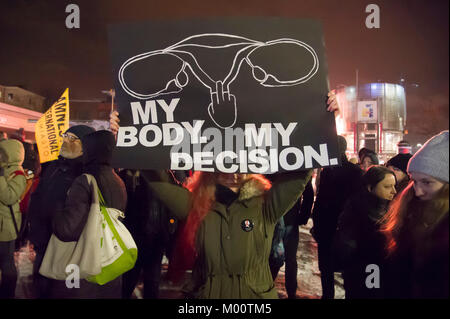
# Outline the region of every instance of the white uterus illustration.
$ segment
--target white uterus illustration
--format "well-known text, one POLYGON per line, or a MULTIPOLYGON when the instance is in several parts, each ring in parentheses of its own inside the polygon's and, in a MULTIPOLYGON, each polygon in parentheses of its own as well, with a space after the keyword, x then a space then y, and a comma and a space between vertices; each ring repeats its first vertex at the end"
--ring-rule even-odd
POLYGON ((264 42, 252 40, 244 37, 233 35, 216 33, 194 35, 164 49, 147 52, 132 57, 123 63, 119 70, 118 76, 120 84, 124 91, 131 96, 138 99, 146 100, 161 96, 180 92, 190 82, 188 73, 192 73, 204 86, 210 90, 211 101, 207 107, 209 116, 216 126, 224 129, 235 126, 237 118, 237 99, 230 91, 230 85, 236 79, 244 62, 251 68, 253 78, 261 85, 268 88, 294 86, 307 82, 316 74, 319 68, 319 59, 313 48, 304 42, 295 39, 283 38, 264 42), (124 77, 125 70, 134 63, 153 57, 158 55, 171 55, 181 60, 182 66, 176 75, 174 79, 170 80, 162 90, 148 94, 144 94, 133 91, 127 84, 124 77), (306 72, 294 79, 283 80, 274 75, 267 72, 261 67, 252 63, 251 55, 261 48, 282 45, 291 45, 303 48, 312 58, 312 63, 306 72), (231 67, 225 78, 219 79, 213 79, 201 66, 195 54, 198 48, 217 50, 232 48, 237 49, 231 67), (191 72, 186 72, 188 67, 191 72))

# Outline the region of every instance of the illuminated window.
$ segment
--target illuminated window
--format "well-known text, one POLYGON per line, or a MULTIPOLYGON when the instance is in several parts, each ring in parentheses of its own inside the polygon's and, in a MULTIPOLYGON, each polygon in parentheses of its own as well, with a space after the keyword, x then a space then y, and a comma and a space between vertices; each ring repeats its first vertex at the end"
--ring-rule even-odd
POLYGON ((395 86, 396 85, 391 84, 387 84, 385 85, 386 93, 386 97, 389 98, 394 98, 395 96, 396 91, 395 86))

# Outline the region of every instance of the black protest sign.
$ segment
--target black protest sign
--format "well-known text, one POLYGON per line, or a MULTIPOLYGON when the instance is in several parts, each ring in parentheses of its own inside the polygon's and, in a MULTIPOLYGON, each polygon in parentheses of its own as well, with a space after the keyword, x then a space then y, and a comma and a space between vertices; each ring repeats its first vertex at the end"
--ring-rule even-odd
POLYGON ((268 173, 334 165, 338 165, 337 142, 334 115, 325 109, 328 91, 327 70, 320 22, 309 20, 270 18, 226 18, 171 21, 154 21, 146 23, 109 26, 109 39, 120 122, 116 149, 113 162, 116 167, 149 169, 188 169, 225 172, 268 173))

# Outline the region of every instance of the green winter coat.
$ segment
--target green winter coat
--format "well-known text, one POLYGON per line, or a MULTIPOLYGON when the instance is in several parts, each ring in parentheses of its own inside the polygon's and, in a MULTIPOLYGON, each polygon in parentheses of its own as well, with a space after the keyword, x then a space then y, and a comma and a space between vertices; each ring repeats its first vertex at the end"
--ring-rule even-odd
MULTIPOLYGON (((198 298, 255 299, 261 298, 270 299, 278 298, 269 267, 269 257, 274 229, 278 219, 290 209, 301 195, 311 176, 311 170, 305 171, 280 174, 270 190, 265 193, 263 184, 257 179, 250 179, 242 186, 238 198, 227 207, 220 203, 216 202, 200 226, 197 235, 196 241, 198 256, 193 269, 192 279, 189 285, 193 295, 198 298), (254 225, 250 231, 245 231, 243 225, 247 219, 254 225)), ((149 182, 150 187, 175 215, 181 220, 186 218, 191 208, 190 192, 186 189, 164 182, 149 182)))
POLYGON ((0 143, 0 151, 2 154, 1 158, 7 157, 7 161, 0 164, 3 169, 3 175, 0 176, 0 241, 3 242, 15 240, 18 237, 12 220, 9 206, 12 205, 17 225, 20 229, 21 221, 21 215, 19 205, 20 199, 26 187, 26 179, 23 173, 22 165, 24 158, 24 149, 22 143, 16 140, 2 140, 0 143))

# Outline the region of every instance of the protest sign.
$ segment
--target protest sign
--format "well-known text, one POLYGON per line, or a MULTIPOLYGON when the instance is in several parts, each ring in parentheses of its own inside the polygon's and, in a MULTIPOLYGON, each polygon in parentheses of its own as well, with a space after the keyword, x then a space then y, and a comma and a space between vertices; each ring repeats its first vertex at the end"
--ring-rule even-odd
POLYGON ((229 18, 173 21, 154 21, 146 23, 117 25, 109 27, 109 42, 120 122, 113 162, 115 167, 150 169, 188 169, 234 173, 270 173, 339 164, 334 116, 326 110, 328 87, 327 70, 321 26, 318 21, 274 18, 229 18))
POLYGON ((57 159, 62 143, 62 138, 61 134, 65 132, 69 127, 69 89, 67 88, 62 95, 44 114, 36 123, 35 136, 40 158, 40 162, 43 163, 57 159))

